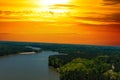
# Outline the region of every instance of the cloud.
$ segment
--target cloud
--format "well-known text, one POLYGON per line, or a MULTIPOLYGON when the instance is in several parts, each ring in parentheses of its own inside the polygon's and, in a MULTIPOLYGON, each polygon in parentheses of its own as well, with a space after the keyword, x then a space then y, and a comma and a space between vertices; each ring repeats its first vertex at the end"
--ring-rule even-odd
POLYGON ((0 10, 0 15, 11 15, 15 14, 13 15, 17 14, 15 15, 26 14, 30 14, 34 12, 29 10, 30 11, 4 11, 0 10))
POLYGON ((113 5, 120 4, 120 0, 103 0, 105 5, 113 5))
MULTIPOLYGON (((80 24, 84 23, 82 24, 91 25, 101 25, 108 24, 106 25, 111 24, 120 24, 120 12, 118 11, 119 12, 110 13, 106 13, 92 12, 88 12, 84 13, 84 14, 83 16, 79 15, 74 15, 76 14, 70 15, 66 15, 69 17, 67 17, 68 19, 66 21, 74 23, 72 22, 79 22, 80 24)), ((1 9, 0 14, 0 21, 11 21, 9 20, 14 21, 32 21, 30 20, 35 21, 45 21, 46 17, 40 15, 43 15, 44 13, 43 14, 38 12, 39 13, 36 13, 32 11, 2 11, 1 9), (32 14, 34 15, 29 15, 32 14)), ((73 8, 78 7, 80 6, 70 5, 57 4, 52 7, 55 8, 62 6, 64 8, 73 8)), ((52 14, 52 16, 54 16, 53 12, 47 12, 48 14, 52 14)), ((60 19, 63 21, 65 21, 65 20, 60 19)), ((52 19, 47 20, 49 21, 52 19)))
POLYGON ((105 17, 111 20, 112 21, 120 23, 120 13, 113 13, 115 14, 108 15, 108 17, 105 17))
MULTIPOLYGON (((71 17, 78 21, 82 21, 82 20, 87 23, 87 21, 89 25, 89 23, 94 24, 96 24, 94 23, 101 25, 108 24, 106 25, 113 24, 119 24, 120 26, 120 13, 118 12, 119 13, 105 14, 98 14, 102 16, 93 16, 94 14, 90 16, 84 16, 86 17, 81 16, 83 17, 79 16, 73 16, 71 17)), ((98 15, 97 12, 96 14, 98 15)))
POLYGON ((64 4, 57 4, 53 5, 49 8, 54 9, 63 8, 72 9, 80 7, 76 5, 64 4))
POLYGON ((0 19, 16 19, 14 20, 18 19, 22 19, 18 17, 12 17, 0 16, 0 19))
POLYGON ((20 19, 20 21, 24 20, 22 21, 27 20, 33 16, 31 15, 35 12, 29 11, 8 11, 0 10, 0 21, 19 21, 20 19))
POLYGON ((5 15, 9 15, 13 13, 12 11, 0 11, 0 15, 3 15, 1 14, 5 15))
POLYGON ((16 12, 12 11, 0 11, 0 21, 13 20, 18 20, 22 18, 18 17, 16 12))

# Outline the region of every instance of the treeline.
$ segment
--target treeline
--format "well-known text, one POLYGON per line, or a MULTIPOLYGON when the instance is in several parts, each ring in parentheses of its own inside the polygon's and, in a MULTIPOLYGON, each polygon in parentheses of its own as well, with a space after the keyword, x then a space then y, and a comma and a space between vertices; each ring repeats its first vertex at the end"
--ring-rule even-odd
POLYGON ((54 55, 49 57, 49 66, 51 66, 57 69, 60 74, 60 80, 120 80, 120 47, 116 47, 98 46, 83 46, 83 48, 80 44, 80 46, 71 46, 58 48, 58 51, 63 53, 59 55, 54 55))
POLYGON ((22 52, 29 52, 33 51, 33 50, 29 48, 26 48, 23 46, 18 45, 20 46, 17 45, 14 45, 10 44, 12 45, 8 44, 0 44, 0 56, 8 55, 12 54, 16 54, 22 52))

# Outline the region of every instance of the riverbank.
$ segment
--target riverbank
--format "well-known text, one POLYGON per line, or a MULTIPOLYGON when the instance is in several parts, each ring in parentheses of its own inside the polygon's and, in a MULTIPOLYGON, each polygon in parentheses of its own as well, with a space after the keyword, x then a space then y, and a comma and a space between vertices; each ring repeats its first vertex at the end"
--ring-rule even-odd
POLYGON ((22 52, 18 54, 27 54, 25 55, 30 54, 36 54, 36 52, 22 52))

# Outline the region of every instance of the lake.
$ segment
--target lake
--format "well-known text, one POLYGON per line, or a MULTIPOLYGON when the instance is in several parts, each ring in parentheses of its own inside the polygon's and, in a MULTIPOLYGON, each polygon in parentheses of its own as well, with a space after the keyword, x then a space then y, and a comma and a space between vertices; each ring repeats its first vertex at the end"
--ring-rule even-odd
POLYGON ((58 54, 58 52, 47 51, 43 51, 43 52, 36 54, 20 54, 8 56, 2 57, 0 59, 0 80, 59 80, 59 74, 55 71, 51 69, 48 65, 48 57, 51 55, 58 54))

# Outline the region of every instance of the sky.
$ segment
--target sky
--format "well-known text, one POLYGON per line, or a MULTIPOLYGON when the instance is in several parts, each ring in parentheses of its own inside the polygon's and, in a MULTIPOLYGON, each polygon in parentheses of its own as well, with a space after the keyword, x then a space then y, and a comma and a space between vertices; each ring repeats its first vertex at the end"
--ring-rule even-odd
POLYGON ((0 41, 14 41, 35 42, 41 42, 60 43, 81 44, 102 45, 111 45, 120 46, 120 10, 119 12, 120 6, 120 0, 10 0, 12 1, 6 0, 1 0, 0 3, 0 41))

